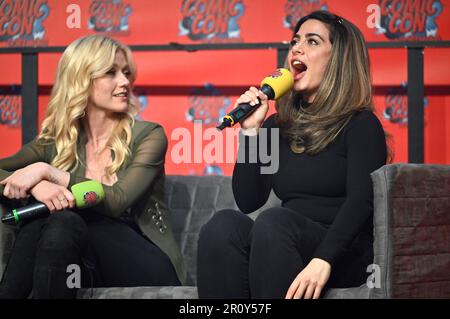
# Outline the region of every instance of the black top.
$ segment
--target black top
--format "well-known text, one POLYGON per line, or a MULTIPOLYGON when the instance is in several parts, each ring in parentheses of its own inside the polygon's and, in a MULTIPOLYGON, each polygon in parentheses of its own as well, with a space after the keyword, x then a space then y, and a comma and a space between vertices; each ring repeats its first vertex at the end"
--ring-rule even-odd
MULTIPOLYGON (((256 210, 265 204, 272 188, 282 202, 282 206, 292 209, 320 223, 329 229, 325 238, 313 256, 327 261, 331 264, 351 246, 354 239, 363 232, 372 239, 373 211, 373 189, 370 173, 384 165, 387 155, 385 136, 381 123, 371 111, 361 111, 352 118, 333 143, 317 155, 297 154, 290 149, 289 142, 279 134, 279 166, 277 172, 270 174, 261 174, 261 168, 268 167, 271 163, 264 165, 260 162, 268 162, 259 156, 257 163, 250 163, 247 159, 244 164, 239 158, 233 171, 233 191, 238 207, 246 214, 256 210)), ((276 137, 275 130, 267 130, 268 138, 264 139, 261 133, 256 137, 241 136, 239 152, 248 156, 257 151, 266 143, 270 154, 271 137, 276 137)), ((279 128, 273 114, 263 124, 262 128, 279 128)), ((272 160, 276 157, 272 154, 272 160)))

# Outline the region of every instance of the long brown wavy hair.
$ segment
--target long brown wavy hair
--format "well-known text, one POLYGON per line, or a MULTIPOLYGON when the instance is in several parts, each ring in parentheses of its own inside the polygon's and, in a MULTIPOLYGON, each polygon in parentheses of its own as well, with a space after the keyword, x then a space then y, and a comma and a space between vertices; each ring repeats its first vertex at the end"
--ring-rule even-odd
POLYGON ((329 31, 329 39, 332 46, 330 59, 314 100, 309 106, 302 101, 301 93, 292 91, 277 102, 276 107, 278 112, 277 121, 280 126, 282 134, 290 141, 291 149, 296 153, 305 153, 313 155, 323 150, 332 143, 350 120, 354 114, 362 110, 373 110, 369 55, 363 35, 354 24, 334 14, 324 11, 316 11, 299 19, 292 35, 296 35, 302 24, 309 19, 315 19, 325 24, 329 31))
MULTIPOLYGON (((125 54, 130 70, 130 87, 136 78, 136 68, 131 51, 127 46, 111 38, 101 35, 90 35, 74 41, 66 48, 59 62, 50 101, 47 107, 46 113, 38 139, 43 143, 55 143, 57 154, 51 164, 55 167, 68 171, 74 171, 81 162, 77 150, 77 143, 89 97, 89 91, 95 79, 103 76, 110 70, 113 65, 116 53, 120 51, 125 54)), ((112 175, 117 172, 125 160, 130 154, 129 146, 131 139, 131 129, 138 106, 136 97, 130 92, 130 100, 127 112, 117 114, 117 123, 107 143, 107 147, 114 153, 113 161, 106 169, 107 175, 112 175)))

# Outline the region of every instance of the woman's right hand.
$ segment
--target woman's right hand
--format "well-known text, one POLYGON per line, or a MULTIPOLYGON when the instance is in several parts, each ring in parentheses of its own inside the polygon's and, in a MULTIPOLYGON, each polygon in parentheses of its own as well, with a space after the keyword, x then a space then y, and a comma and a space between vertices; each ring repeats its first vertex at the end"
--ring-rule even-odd
POLYGON ((31 189, 31 194, 36 200, 45 204, 51 213, 65 209, 69 208, 73 208, 75 205, 75 199, 72 193, 68 189, 63 186, 52 183, 46 180, 43 180, 40 182, 31 189))
POLYGON ((258 98, 260 98, 261 104, 252 114, 240 122, 241 127, 245 130, 250 129, 258 129, 262 124, 266 116, 269 109, 268 98, 267 96, 255 87, 251 87, 236 100, 234 107, 235 107, 239 104, 244 103, 248 103, 251 105, 255 105, 259 103, 258 98))
POLYGON ((41 181, 44 180, 48 170, 50 166, 46 163, 42 162, 36 162, 25 167, 21 169, 16 170, 13 174, 9 176, 0 182, 0 184, 5 185, 3 195, 11 199, 19 199, 28 197, 28 193, 30 189, 36 185, 41 181))

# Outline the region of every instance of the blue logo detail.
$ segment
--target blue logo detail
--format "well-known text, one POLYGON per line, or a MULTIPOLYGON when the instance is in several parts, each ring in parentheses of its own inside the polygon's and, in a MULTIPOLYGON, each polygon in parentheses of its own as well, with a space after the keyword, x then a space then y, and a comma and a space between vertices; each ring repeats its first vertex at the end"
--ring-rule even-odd
POLYGON ((148 105, 148 97, 145 95, 140 95, 137 97, 139 104, 139 110, 137 115, 136 113, 135 119, 138 120, 142 120, 141 115, 147 107, 148 105))
POLYGON ((204 175, 224 175, 223 171, 219 166, 213 165, 206 165, 203 172, 204 175))

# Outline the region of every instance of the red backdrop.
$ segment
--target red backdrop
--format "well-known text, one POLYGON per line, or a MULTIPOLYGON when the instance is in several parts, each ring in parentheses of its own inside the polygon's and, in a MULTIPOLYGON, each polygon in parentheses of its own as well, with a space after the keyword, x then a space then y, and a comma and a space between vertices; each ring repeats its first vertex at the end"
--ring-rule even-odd
MULTIPOLYGON (((96 33, 105 33, 128 44, 209 43, 252 42, 276 42, 290 40, 292 27, 300 16, 317 9, 325 9, 339 14, 356 24, 363 32, 367 41, 450 40, 450 0, 359 0, 297 1, 281 0, 266 1, 250 0, 126 0, 78 1, 75 7, 72 0, 31 0, 25 1, 3 0, 0 4, 0 46, 55 46, 66 45, 80 36, 96 33), (374 19, 378 7, 381 19, 374 19)), ((166 159, 166 169, 168 174, 231 174, 235 153, 231 140, 219 137, 207 137, 221 116, 231 109, 237 96, 249 86, 258 84, 264 76, 272 71, 276 65, 276 50, 252 50, 181 52, 135 52, 139 72, 135 88, 143 107, 139 118, 158 122, 164 126, 169 140, 169 148, 166 159), (192 141, 190 163, 179 162, 180 134, 184 134, 192 141), (194 129, 194 120, 203 120, 203 125, 194 129)), ((405 87, 407 79, 406 49, 370 49, 374 89, 374 99, 378 114, 385 128, 392 136, 396 162, 407 162, 407 100, 405 87)), ((425 163, 450 163, 450 49, 425 49, 425 163)), ((0 54, 0 122, 0 157, 11 155, 21 147, 21 114, 22 106, 18 87, 21 82, 21 59, 19 54, 0 54)), ((60 54, 39 54, 39 124, 43 117, 60 54)))

